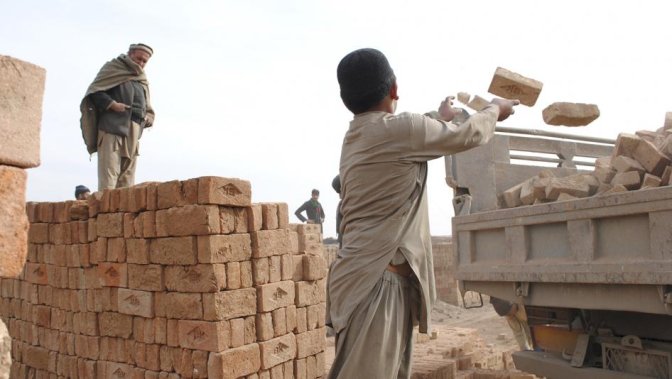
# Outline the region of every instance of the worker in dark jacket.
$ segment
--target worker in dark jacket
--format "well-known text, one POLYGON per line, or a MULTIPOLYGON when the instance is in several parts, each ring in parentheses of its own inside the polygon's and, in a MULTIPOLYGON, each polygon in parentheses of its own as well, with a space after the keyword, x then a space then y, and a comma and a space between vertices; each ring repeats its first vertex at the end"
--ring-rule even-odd
POLYGON ((319 195, 319 190, 313 189, 311 193, 311 199, 307 201, 296 210, 295 213, 296 217, 300 219, 303 222, 319 224, 321 228, 323 221, 324 223, 325 215, 322 206, 318 201, 319 195), (305 210, 307 218, 302 215, 305 210))
POLYGON ((82 128, 89 153, 98 152, 98 190, 109 189, 132 186, 135 180, 135 170, 139 148, 139 139, 144 128, 152 126, 154 119, 154 112, 150 104, 148 83, 143 69, 153 53, 153 49, 145 44, 131 44, 127 54, 123 54, 105 64, 89 87, 80 107, 82 114, 82 128), (95 138, 86 135, 86 130, 96 130, 95 138))

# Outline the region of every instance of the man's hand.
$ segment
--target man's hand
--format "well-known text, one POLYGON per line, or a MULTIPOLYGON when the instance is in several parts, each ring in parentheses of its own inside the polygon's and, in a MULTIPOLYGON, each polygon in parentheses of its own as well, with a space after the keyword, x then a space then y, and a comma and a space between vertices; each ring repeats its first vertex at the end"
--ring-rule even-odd
POLYGON ((499 116, 498 121, 503 121, 507 119, 511 115, 515 113, 515 109, 513 107, 520 104, 520 100, 511 100, 500 98, 494 98, 490 103, 499 106, 499 116))
POLYGON ((123 112, 130 108, 130 106, 123 103, 118 103, 120 102, 113 101, 108 108, 108 110, 116 112, 123 112))
POLYGON ((452 96, 447 96, 441 103, 438 111, 440 116, 442 120, 447 121, 452 121, 454 117, 458 114, 462 113, 461 109, 452 107, 454 98, 456 97, 452 96))

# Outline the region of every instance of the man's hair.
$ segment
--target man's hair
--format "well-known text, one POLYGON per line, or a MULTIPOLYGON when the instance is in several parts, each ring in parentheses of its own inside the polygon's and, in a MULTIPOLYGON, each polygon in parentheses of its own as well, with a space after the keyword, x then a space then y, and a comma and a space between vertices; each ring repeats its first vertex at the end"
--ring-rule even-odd
POLYGON ((75 198, 76 198, 81 194, 86 192, 90 192, 90 191, 86 186, 82 185, 78 185, 75 189, 75 198))
POLYGON ((345 56, 340 62, 337 68, 337 77, 340 88, 340 96, 345 106, 355 114, 366 112, 377 104, 388 95, 390 90, 396 79, 393 71, 387 59, 383 53, 375 49, 369 48, 362 48, 354 51, 345 56))
POLYGON ((311 195, 319 195, 319 190, 315 189, 314 188, 311 192, 311 195))

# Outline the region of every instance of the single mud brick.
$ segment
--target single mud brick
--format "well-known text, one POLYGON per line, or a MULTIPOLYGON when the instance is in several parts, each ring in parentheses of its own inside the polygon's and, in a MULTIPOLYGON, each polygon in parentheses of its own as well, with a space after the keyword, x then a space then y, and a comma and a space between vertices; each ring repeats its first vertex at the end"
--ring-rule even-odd
POLYGON ((167 293, 155 293, 155 312, 157 317, 164 317, 174 319, 202 319, 203 317, 204 302, 200 294, 180 293, 169 292, 167 293))
POLYGON ((101 336, 108 336, 113 337, 128 338, 132 335, 133 327, 133 316, 122 314, 115 312, 103 312, 98 315, 98 322, 101 336))
POLYGON ((670 185, 671 181, 672 173, 672 166, 667 166, 669 167, 666 167, 661 178, 661 186, 665 186, 670 185))
POLYGON ((220 228, 220 234, 230 234, 235 232, 236 214, 233 208, 229 207, 219 206, 220 228))
POLYGON ((573 196, 566 193, 561 193, 556 200, 557 201, 562 201, 575 200, 580 198, 573 196))
POLYGON ((24 271, 25 279, 26 282, 35 284, 44 285, 49 284, 47 265, 43 264, 30 263, 26 263, 24 271))
POLYGON ((267 258, 261 258, 257 259, 252 259, 252 270, 253 282, 256 286, 265 284, 270 282, 270 278, 269 259, 267 258))
POLYGON ((281 280, 292 280, 294 272, 294 256, 289 254, 284 255, 280 256, 281 260, 281 280))
POLYGON ((514 186, 502 192, 502 198, 503 204, 505 208, 512 208, 517 207, 522 205, 521 198, 521 190, 523 186, 523 182, 519 184, 514 186))
POLYGON ((244 331, 244 340, 245 345, 253 343, 257 341, 256 324, 256 316, 250 316, 244 318, 245 325, 244 326, 245 330, 244 331))
POLYGON ((262 230, 269 230, 278 229, 279 225, 278 224, 278 209, 277 204, 273 203, 261 203, 262 213, 262 230))
POLYGON ((320 321, 319 319, 321 315, 320 309, 324 308, 324 304, 316 304, 318 305, 313 305, 306 307, 307 327, 308 330, 312 330, 320 327, 320 321))
POLYGON ((321 328, 308 331, 296 335, 297 353, 296 358, 300 359, 317 354, 325 350, 326 344, 326 332, 325 328, 321 328))
POLYGON ((309 234, 317 234, 321 233, 320 225, 318 224, 291 224, 290 226, 294 228, 296 232, 300 235, 309 234))
POLYGON ((197 241, 195 237, 169 237, 165 238, 152 239, 149 248, 149 258, 151 263, 170 265, 192 265, 197 263, 197 241))
POLYGON ((207 351, 199 351, 197 350, 192 352, 192 359, 191 357, 193 368, 192 372, 193 374, 193 378, 208 378, 207 370, 207 366, 209 354, 207 351))
POLYGON ((116 263, 102 262, 98 264, 98 273, 100 285, 107 287, 127 287, 128 282, 127 278, 127 265, 124 263, 116 263))
POLYGON ((136 219, 140 219, 142 231, 142 236, 145 238, 152 238, 157 236, 156 227, 156 215, 155 211, 147 211, 139 214, 136 219))
POLYGON ((255 325, 256 325, 256 337, 257 341, 266 341, 272 339, 274 336, 274 332, 272 314, 270 311, 265 313, 257 313, 255 325))
POLYGON ((668 158, 657 149, 653 143, 642 139, 633 153, 633 158, 637 160, 646 170, 647 172, 659 177, 662 176, 664 169, 672 162, 668 158))
MULTIPOLYGON (((134 229, 136 215, 129 213, 124 213, 123 216, 123 229, 124 233, 123 237, 126 238, 131 238, 136 237, 136 236, 135 231, 135 227, 134 229)), ((138 235, 137 237, 142 237, 142 235, 138 235)))
MULTIPOLYGON (((231 208, 234 216, 235 225, 233 233, 240 234, 249 232, 248 221, 247 208, 235 207, 237 208, 231 208)), ((220 208, 220 218, 221 216, 221 206, 220 208)))
POLYGON ((154 335, 155 343, 160 344, 167 344, 167 318, 156 318, 152 320, 154 328, 154 335))
POLYGON ((109 212, 121 212, 121 193, 124 189, 114 189, 109 191, 109 212))
POLYGON ((166 266, 164 269, 165 286, 168 291, 187 292, 216 292, 226 288, 226 268, 224 264, 199 264, 201 265, 179 266, 166 266))
POLYGON ((198 254, 198 260, 202 263, 224 263, 234 261, 246 261, 250 259, 252 255, 251 244, 251 240, 249 234, 233 234, 231 235, 220 235, 200 236, 197 238, 198 254))
POLYGON ((0 151, 0 165, 8 165, 23 168, 36 167, 40 165, 40 127, 42 115, 42 104, 46 72, 42 67, 7 56, 0 56, 0 137, 3 142, 0 151))
POLYGON ((645 174, 642 183, 641 187, 642 189, 647 188, 655 188, 660 186, 661 182, 661 178, 655 176, 650 174, 645 174))
POLYGON ((326 293, 327 279, 325 278, 314 281, 304 281, 295 283, 296 285, 296 299, 295 303, 297 307, 317 304, 326 301, 326 293))
POLYGON ((291 231, 290 229, 289 234, 289 250, 290 254, 296 254, 300 253, 299 246, 299 234, 295 231, 291 231))
POLYGON ((600 183, 610 183, 617 171, 609 167, 595 167, 595 169, 593 173, 597 179, 600 183))
POLYGON ((253 204, 245 208, 248 219, 248 228, 250 232, 257 231, 261 230, 263 223, 262 208, 261 204, 253 204))
POLYGON ((636 135, 627 133, 620 133, 617 138, 614 149, 613 148, 612 157, 614 158, 621 155, 633 158, 633 155, 639 144, 641 138, 636 135))
POLYGON ((489 102, 483 98, 475 94, 471 101, 467 104, 468 107, 476 111, 480 111, 482 110, 490 104, 490 102, 489 102))
POLYGON ((612 180, 611 184, 614 186, 621 185, 625 187, 630 190, 634 190, 640 188, 641 181, 641 177, 639 172, 634 171, 628 171, 630 172, 617 173, 612 180))
POLYGON ((123 213, 104 213, 98 215, 97 220, 97 231, 99 237, 123 237, 123 213))
POLYGON ((277 229, 275 230, 263 230, 251 233, 252 251, 252 257, 256 258, 272 256, 273 255, 281 255, 286 254, 289 250, 289 236, 286 229, 277 229))
POLYGON ((293 333, 290 333, 264 342, 260 342, 259 345, 261 354, 261 369, 269 369, 282 363, 292 360, 296 353, 296 339, 293 333))
POLYGON ((278 308, 271 312, 272 316, 273 328, 275 338, 276 337, 283 335, 291 331, 292 330, 287 328, 286 315, 286 308, 278 308))
POLYGON ((226 289, 237 289, 241 288, 240 264, 240 262, 230 262, 226 264, 226 289))
POLYGON ((203 350, 214 352, 219 352, 228 348, 230 343, 230 336, 231 332, 229 322, 227 321, 200 321, 178 320, 178 330, 180 346, 188 349, 203 350))
POLYGON ((255 343, 217 353, 211 353, 208 360, 208 377, 212 379, 230 379, 237 378, 256 373, 261 367, 260 349, 258 344, 255 343))
POLYGON ((321 279, 327 276, 327 269, 326 262, 323 257, 318 255, 307 254, 303 256, 303 280, 311 281, 321 279))
POLYGON ((632 158, 622 155, 618 155, 620 156, 614 157, 611 161, 611 167, 617 171, 617 172, 621 172, 636 171, 643 174, 646 170, 639 162, 632 158))
POLYGON ((257 312, 257 291, 253 287, 229 291, 219 292, 212 294, 203 294, 204 320, 228 320, 232 318, 242 317, 246 316, 253 315, 257 312))
POLYGON ((75 335, 75 352, 77 356, 85 358, 94 360, 98 359, 99 351, 99 338, 95 337, 80 335, 75 335))
POLYGON ((68 220, 88 220, 89 216, 89 212, 88 205, 87 201, 77 201, 72 204, 72 206, 68 208, 68 220))
POLYGON ((243 346, 245 343, 245 320, 242 318, 237 318, 229 320, 231 330, 231 334, 230 347, 234 347, 232 348, 243 346))
POLYGON ((248 288, 253 286, 254 284, 252 266, 252 261, 244 261, 240 263, 240 282, 241 288, 248 288))
POLYGON ((262 312, 269 312, 279 308, 288 306, 294 304, 295 298, 295 286, 293 281, 283 281, 281 282, 273 283, 257 286, 257 292, 258 310, 262 312))
POLYGON ((234 178, 212 177, 202 177, 198 179, 198 200, 199 204, 214 204, 236 206, 249 206, 251 203, 251 186, 249 181, 234 178))
POLYGON ((179 180, 170 181, 158 184, 157 189, 157 209, 166 209, 183 205, 186 205, 183 200, 182 185, 179 180))
POLYGON ((182 236, 201 235, 218 234, 221 230, 220 225, 219 208, 216 206, 186 205, 186 206, 156 211, 156 232, 158 237, 171 236, 182 236))
POLYGON ((107 238, 107 253, 106 262, 117 262, 122 263, 126 261, 126 240, 123 238, 107 238))
POLYGON ((590 192, 590 186, 586 183, 585 178, 579 175, 574 175, 572 176, 557 178, 552 178, 549 184, 546 188, 546 198, 550 200, 557 200, 559 195, 563 193, 579 198, 587 197, 590 192))
POLYGON ((627 192, 628 190, 625 186, 621 184, 616 184, 618 185, 609 185, 612 186, 599 194, 604 195, 608 195, 616 193, 627 192))
POLYGON ((294 368, 294 372, 295 378, 300 379, 307 379, 306 363, 306 359, 304 358, 302 359, 296 359, 293 361, 294 365, 293 370, 294 368))
POLYGON ((600 113, 598 106, 594 104, 575 103, 565 102, 555 102, 546 107, 542 112, 542 115, 545 123, 549 125, 574 127, 587 125, 599 117, 600 113))
POLYGON ((175 347, 179 346, 178 324, 178 320, 174 319, 167 319, 166 324, 166 343, 168 346, 175 347))
POLYGON ((126 260, 128 263, 143 264, 149 264, 149 250, 150 240, 146 239, 138 238, 133 238, 125 240, 126 252, 126 260))
POLYGON ((315 356, 310 356, 306 357, 306 376, 310 378, 316 378, 320 375, 317 372, 317 367, 316 360, 315 356))
POLYGON ((457 100, 461 103, 466 105, 469 103, 471 96, 469 93, 465 92, 458 92, 457 95, 457 100))
POLYGON ((120 288, 117 295, 118 297, 118 307, 119 313, 140 316, 148 318, 154 317, 154 312, 153 293, 146 291, 131 290, 120 288))
POLYGON ((293 332, 295 329, 297 325, 297 314, 296 310, 297 310, 296 306, 292 305, 291 305, 284 308, 286 328, 287 332, 293 332))
POLYGON ((289 224, 289 215, 288 204, 286 203, 277 203, 277 208, 278 228, 281 229, 287 229, 289 224))
POLYGON ((489 93, 508 99, 518 99, 523 104, 529 106, 534 106, 538 98, 543 86, 542 82, 526 77, 498 66, 496 70, 488 90, 489 93))
POLYGON ((40 244, 49 242, 49 237, 48 232, 49 228, 49 224, 45 223, 33 223, 29 225, 27 236, 27 241, 31 243, 40 244))
POLYGON ((269 282, 271 283, 278 282, 282 280, 282 276, 281 257, 276 255, 277 256, 272 256, 268 258, 269 260, 269 282))

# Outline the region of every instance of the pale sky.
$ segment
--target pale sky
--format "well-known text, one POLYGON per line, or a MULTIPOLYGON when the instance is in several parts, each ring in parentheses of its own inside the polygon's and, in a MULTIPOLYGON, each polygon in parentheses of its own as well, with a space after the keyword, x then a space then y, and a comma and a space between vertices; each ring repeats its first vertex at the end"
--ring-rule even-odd
MULTIPOLYGON (((310 197, 310 189, 318 187, 327 216, 325 236, 335 236, 334 216, 338 198, 329 184, 338 171, 341 141, 352 117, 339 98, 335 71, 340 58, 354 49, 373 46, 386 54, 397 76, 400 96, 398 111, 423 112, 437 108, 443 97, 464 91, 490 98, 486 90, 498 65, 545 83, 536 107, 519 106, 514 116, 500 125, 615 138, 619 132, 659 128, 671 107, 672 67, 670 7, 666 2, 598 1, 350 1, 285 0, 281 1, 163 1, 3 0, 0 9, 0 53, 36 64, 47 69, 41 136, 41 167, 29 170, 28 201, 60 201, 73 198, 74 187, 82 183, 96 190, 96 156, 90 161, 79 131, 79 104, 86 89, 103 63, 126 51, 129 43, 144 42, 156 50, 146 69, 157 119, 154 127, 142 136, 136 182, 164 181, 210 175, 242 178, 252 182, 253 202, 287 202, 291 213, 310 197), (601 109, 601 117, 583 129, 544 127, 540 111, 555 101, 595 103, 601 109)), ((431 162, 428 186, 432 235, 450 235, 451 191, 445 184, 443 159, 431 162)), ((289 222, 299 222, 292 214, 289 222)))

